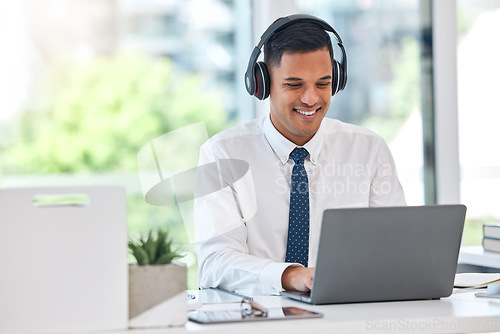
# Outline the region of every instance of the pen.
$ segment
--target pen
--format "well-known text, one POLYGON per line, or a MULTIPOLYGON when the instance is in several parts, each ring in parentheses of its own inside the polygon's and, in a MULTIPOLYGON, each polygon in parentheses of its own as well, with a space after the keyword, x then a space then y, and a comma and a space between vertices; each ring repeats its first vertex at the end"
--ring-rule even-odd
POLYGON ((251 302, 253 301, 253 297, 252 297, 237 293, 238 292, 230 291, 226 290, 215 287, 210 287, 210 289, 211 289, 223 292, 229 294, 230 294, 243 299, 244 301, 251 302))

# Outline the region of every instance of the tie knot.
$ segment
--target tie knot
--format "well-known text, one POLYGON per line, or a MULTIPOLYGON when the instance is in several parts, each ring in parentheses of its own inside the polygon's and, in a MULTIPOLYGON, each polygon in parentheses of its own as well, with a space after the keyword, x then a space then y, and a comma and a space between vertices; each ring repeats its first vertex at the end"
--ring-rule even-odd
POLYGON ((305 148, 301 147, 296 147, 290 154, 290 156, 294 161, 296 164, 301 161, 305 161, 304 160, 308 155, 309 153, 305 148))

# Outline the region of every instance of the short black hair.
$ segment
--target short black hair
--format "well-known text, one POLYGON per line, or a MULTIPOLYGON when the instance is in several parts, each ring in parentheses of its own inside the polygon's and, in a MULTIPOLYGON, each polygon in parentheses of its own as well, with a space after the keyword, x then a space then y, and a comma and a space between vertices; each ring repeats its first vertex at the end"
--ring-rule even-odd
POLYGON ((311 22, 297 21, 275 32, 264 45, 264 61, 269 68, 275 66, 279 67, 281 62, 282 55, 285 53, 289 54, 294 53, 302 53, 316 51, 327 47, 330 54, 330 56, 333 66, 333 49, 331 40, 329 34, 317 24, 311 22))

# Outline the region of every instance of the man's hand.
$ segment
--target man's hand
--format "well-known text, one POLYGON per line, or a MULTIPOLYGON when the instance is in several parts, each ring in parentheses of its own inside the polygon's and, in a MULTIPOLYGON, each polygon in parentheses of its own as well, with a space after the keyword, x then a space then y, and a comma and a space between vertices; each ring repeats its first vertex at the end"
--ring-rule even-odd
POLYGON ((283 273, 281 278, 282 286, 285 290, 295 290, 305 292, 310 291, 312 287, 314 268, 298 267, 287 267, 283 273))

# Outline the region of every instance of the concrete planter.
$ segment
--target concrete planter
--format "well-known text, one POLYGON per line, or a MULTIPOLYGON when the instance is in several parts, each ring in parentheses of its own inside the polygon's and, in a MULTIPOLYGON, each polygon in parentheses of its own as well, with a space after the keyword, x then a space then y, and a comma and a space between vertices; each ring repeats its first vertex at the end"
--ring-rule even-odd
MULTIPOLYGON (((132 265, 129 266, 129 318, 131 319, 150 309, 171 299, 168 305, 172 312, 181 312, 184 319, 186 316, 186 308, 185 291, 187 286, 186 275, 186 266, 182 264, 173 263, 165 265, 148 265, 144 266, 132 265), (183 294, 184 298, 172 298, 183 294), (180 303, 184 305, 175 305, 180 303)), ((174 325, 182 325, 180 324, 171 324, 174 325)))

